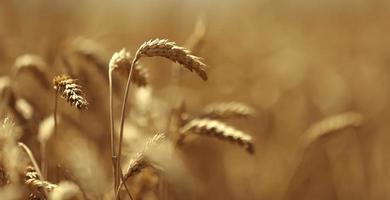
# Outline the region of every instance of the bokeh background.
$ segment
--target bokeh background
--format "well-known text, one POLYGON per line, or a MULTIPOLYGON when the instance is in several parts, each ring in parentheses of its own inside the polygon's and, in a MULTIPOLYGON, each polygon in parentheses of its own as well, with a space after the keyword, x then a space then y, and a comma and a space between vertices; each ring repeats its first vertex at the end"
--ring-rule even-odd
MULTIPOLYGON (((222 1, 196 0, 121 0, 103 1, 81 0, 14 1, 2 0, 0 4, 0 74, 5 75, 9 74, 17 56, 26 53, 33 53, 41 56, 48 62, 47 71, 50 77, 62 72, 62 55, 67 55, 70 40, 80 36, 91 39, 103 47, 106 59, 124 46, 134 52, 141 43, 152 38, 167 38, 181 44, 185 42, 199 18, 203 19, 206 25, 206 34, 198 55, 204 57, 210 81, 204 82, 186 70, 183 74, 182 95, 189 111, 195 113, 211 102, 228 101, 242 101, 256 108, 256 117, 244 120, 232 121, 233 125, 251 134, 255 141, 256 154, 250 155, 237 146, 207 138, 200 138, 182 147, 182 158, 188 170, 187 176, 194 178, 196 190, 184 197, 179 195, 177 199, 266 199, 270 200, 337 199, 390 199, 390 146, 389 125, 390 57, 389 22, 390 2, 383 0, 364 1, 360 0, 312 0, 256 0, 250 1, 226 0, 222 1), (343 131, 316 143, 306 152, 300 150, 300 138, 311 125, 320 120, 347 111, 354 111, 362 114, 365 120, 361 128, 343 131)), ((69 111, 76 121, 80 121, 94 133, 82 135, 95 150, 104 175, 95 178, 109 179, 110 171, 108 106, 107 89, 101 76, 96 75, 79 78, 87 92, 99 90, 104 92, 88 98, 92 101, 90 112, 80 114, 75 111, 69 111)), ((18 95, 28 99, 36 108, 38 115, 36 123, 52 112, 52 94, 43 92, 31 77, 19 77, 15 82, 18 95)), ((171 63, 163 59, 144 59, 143 63, 149 68, 151 86, 156 99, 168 99, 176 94, 169 93, 171 63)), ((38 154, 36 135, 32 134, 22 138, 38 154)), ((56 167, 57 154, 53 153, 52 169, 56 167)), ((59 132, 70 132, 69 128, 61 127, 59 132)), ((51 145, 54 153, 59 146, 51 145)))

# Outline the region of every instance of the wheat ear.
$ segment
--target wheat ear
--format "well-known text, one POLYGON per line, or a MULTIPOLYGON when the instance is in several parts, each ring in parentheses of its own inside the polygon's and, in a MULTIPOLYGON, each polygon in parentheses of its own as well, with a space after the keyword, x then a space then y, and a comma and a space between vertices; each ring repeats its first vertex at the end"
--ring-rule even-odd
POLYGON ((303 138, 303 147, 306 148, 311 144, 320 138, 321 138, 327 135, 341 131, 348 128, 357 127, 361 126, 361 125, 363 121, 363 117, 361 114, 353 112, 347 112, 345 113, 344 113, 328 117, 316 123, 309 128, 303 138))
POLYGON ((42 87, 46 89, 50 89, 50 82, 45 72, 46 62, 40 57, 36 55, 30 54, 25 54, 16 58, 16 60, 14 64, 13 73, 16 76, 23 72, 30 72, 39 82, 42 86, 42 87))
POLYGON ((75 53, 87 61, 94 64, 102 75, 105 75, 107 66, 106 63, 102 57, 101 54, 103 50, 101 46, 94 41, 90 39, 80 37, 73 40, 73 46, 75 53))
POLYGON ((211 118, 224 118, 222 119, 231 118, 250 117, 254 115, 254 109, 247 105, 243 103, 239 102, 222 102, 220 103, 214 103, 210 104, 204 108, 202 113, 201 115, 202 117, 211 118))
POLYGON ((164 141, 166 138, 165 134, 161 133, 157 133, 159 134, 155 134, 152 138, 148 139, 142 150, 135 155, 130 161, 129 165, 125 174, 124 175, 121 183, 117 190, 117 193, 119 193, 122 184, 123 185, 127 180, 127 179, 138 174, 139 173, 145 168, 152 165, 147 159, 144 155, 154 147, 164 141))
MULTIPOLYGON (((114 71, 118 71, 121 76, 128 77, 130 71, 132 58, 130 52, 124 48, 119 51, 114 53, 109 63, 109 66, 110 70, 114 71)), ((148 80, 149 74, 146 68, 138 64, 136 64, 133 69, 132 82, 137 85, 140 86, 145 86, 148 84, 148 80)))
POLYGON ((50 183, 46 181, 41 180, 38 173, 37 172, 32 166, 28 166, 25 173, 25 184, 29 186, 31 189, 35 190, 40 189, 44 189, 50 191, 57 187, 57 185, 50 183))
POLYGON ((179 130, 182 138, 178 141, 182 142, 185 137, 189 134, 192 133, 200 135, 204 135, 218 138, 222 140, 226 140, 237 144, 243 147, 248 153, 253 154, 254 150, 253 141, 251 136, 226 124, 219 121, 210 119, 202 118, 201 119, 195 118, 190 121, 179 130))
POLYGON ((81 89, 81 86, 77 84, 76 79, 72 79, 69 75, 60 75, 55 77, 54 76, 53 83, 54 89, 59 92, 62 98, 66 99, 66 100, 70 105, 75 107, 80 110, 86 109, 88 104, 81 89))
POLYGON ((191 71, 195 71, 205 82, 207 79, 207 74, 203 68, 207 66, 201 60, 201 58, 196 56, 192 55, 190 51, 183 47, 176 45, 176 43, 165 39, 160 39, 156 39, 147 41, 140 46, 135 55, 133 62, 136 63, 140 58, 145 57, 163 57, 168 59, 174 62, 176 62, 182 65, 191 71))

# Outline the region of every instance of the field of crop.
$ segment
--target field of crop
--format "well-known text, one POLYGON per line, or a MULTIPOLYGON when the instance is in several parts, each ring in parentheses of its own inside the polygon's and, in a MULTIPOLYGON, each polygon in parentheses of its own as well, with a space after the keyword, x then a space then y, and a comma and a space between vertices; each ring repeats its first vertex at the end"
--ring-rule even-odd
POLYGON ((247 0, 116 0, 110 1, 76 0, 0 0, 0 200, 240 200, 380 200, 390 198, 390 110, 390 1, 334 0, 247 0))

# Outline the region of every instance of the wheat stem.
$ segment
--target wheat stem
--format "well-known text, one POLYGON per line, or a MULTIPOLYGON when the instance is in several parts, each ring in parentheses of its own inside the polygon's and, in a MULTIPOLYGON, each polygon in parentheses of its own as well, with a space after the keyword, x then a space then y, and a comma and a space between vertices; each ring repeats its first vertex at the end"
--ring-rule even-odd
POLYGON ((47 179, 47 167, 46 152, 46 143, 44 143, 40 145, 41 162, 42 174, 44 179, 47 179))
MULTIPOLYGON (((121 118, 120 123, 120 131, 118 147, 118 159, 116 164, 117 170, 118 172, 119 170, 122 172, 120 165, 122 149, 123 135, 124 122, 125 118, 125 114, 127 103, 128 96, 131 80, 133 69, 134 66, 137 60, 135 56, 130 67, 130 73, 129 73, 126 85, 125 92, 122 104, 121 118)), ((117 174, 116 180, 119 180, 119 174, 117 174)))
POLYGON ((116 160, 115 141, 115 131, 114 127, 113 104, 113 88, 112 81, 113 83, 112 76, 112 69, 109 69, 108 73, 109 79, 109 95, 110 113, 110 127, 111 145, 111 153, 113 169, 114 185, 114 191, 117 187, 117 169, 116 164, 117 160, 116 160))

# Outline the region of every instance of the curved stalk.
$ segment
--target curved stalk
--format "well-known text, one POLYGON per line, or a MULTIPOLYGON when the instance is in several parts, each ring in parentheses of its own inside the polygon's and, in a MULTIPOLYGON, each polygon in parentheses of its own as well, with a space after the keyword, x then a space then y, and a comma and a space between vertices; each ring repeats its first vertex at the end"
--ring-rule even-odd
POLYGON ((126 86, 125 91, 124 98, 123 98, 121 115, 120 128, 119 142, 117 160, 116 165, 117 175, 116 180, 121 180, 118 178, 122 177, 122 171, 120 166, 122 149, 123 136, 123 132, 125 116, 126 109, 128 96, 131 80, 133 69, 134 66, 136 61, 137 56, 135 56, 131 64, 126 86), (120 173, 118 173, 119 171, 120 169, 120 173))

